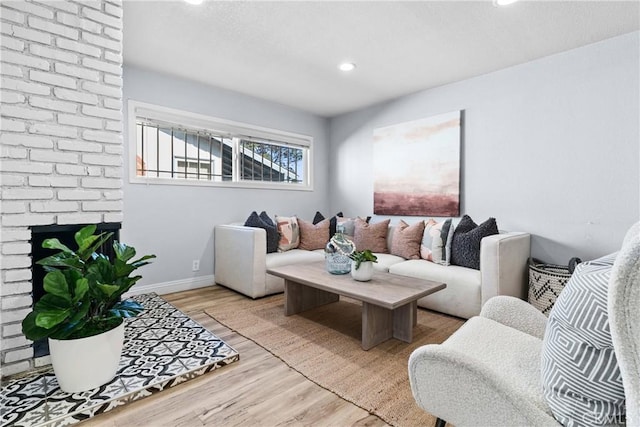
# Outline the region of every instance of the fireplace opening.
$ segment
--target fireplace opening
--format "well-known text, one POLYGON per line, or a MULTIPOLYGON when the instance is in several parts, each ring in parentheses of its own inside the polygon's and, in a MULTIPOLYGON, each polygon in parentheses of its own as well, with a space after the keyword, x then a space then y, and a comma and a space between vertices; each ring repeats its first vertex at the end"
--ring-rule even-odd
MULTIPOLYGON (((43 267, 36 262, 42 259, 59 251, 42 248, 43 241, 50 238, 56 238, 63 244, 72 249, 77 247, 74 237, 75 233, 87 224, 73 225, 58 225, 36 226, 30 227, 31 231, 32 279, 32 297, 34 305, 44 294, 43 283, 46 272, 43 267)), ((119 239, 119 232, 121 227, 121 223, 101 223, 97 225, 97 232, 113 232, 111 238, 104 243, 97 251, 107 256, 113 260, 114 256, 113 247, 113 242, 119 239)), ((39 357, 46 356, 50 353, 47 338, 33 342, 34 353, 34 357, 39 357)))

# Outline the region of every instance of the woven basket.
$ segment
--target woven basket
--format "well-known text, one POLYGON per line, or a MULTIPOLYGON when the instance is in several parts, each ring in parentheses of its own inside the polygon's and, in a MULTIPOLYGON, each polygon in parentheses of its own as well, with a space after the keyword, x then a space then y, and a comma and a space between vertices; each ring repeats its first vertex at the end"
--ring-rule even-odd
POLYGON ((539 310, 544 314, 548 316, 558 297, 571 276, 570 268, 567 266, 556 265, 543 263, 535 259, 529 258, 529 281, 528 302, 539 310))

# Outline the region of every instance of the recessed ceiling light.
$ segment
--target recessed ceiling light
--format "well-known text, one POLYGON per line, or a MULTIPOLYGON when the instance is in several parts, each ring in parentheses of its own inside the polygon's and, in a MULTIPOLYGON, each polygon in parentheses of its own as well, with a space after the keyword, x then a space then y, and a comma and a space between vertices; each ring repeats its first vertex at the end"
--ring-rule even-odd
POLYGON ((356 68, 356 64, 355 63, 347 62, 343 62, 345 63, 341 63, 338 67, 341 71, 345 71, 346 72, 354 70, 356 68))
POLYGON ((186 2, 193 5, 198 5, 202 3, 204 1, 202 0, 183 0, 186 2))
POLYGON ((514 3, 519 0, 493 0, 494 6, 505 6, 514 3))

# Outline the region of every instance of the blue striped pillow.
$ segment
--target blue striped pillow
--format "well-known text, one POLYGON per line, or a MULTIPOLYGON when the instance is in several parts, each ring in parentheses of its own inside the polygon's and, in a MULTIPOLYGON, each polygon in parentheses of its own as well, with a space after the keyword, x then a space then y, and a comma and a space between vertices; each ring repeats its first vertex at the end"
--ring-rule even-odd
POLYGON ((625 398, 622 379, 613 347, 609 325, 607 307, 607 297, 608 285, 615 253, 596 260, 579 264, 551 311, 543 340, 541 366, 541 372, 544 395, 555 418, 565 426, 596 426, 623 423, 625 414, 625 398))

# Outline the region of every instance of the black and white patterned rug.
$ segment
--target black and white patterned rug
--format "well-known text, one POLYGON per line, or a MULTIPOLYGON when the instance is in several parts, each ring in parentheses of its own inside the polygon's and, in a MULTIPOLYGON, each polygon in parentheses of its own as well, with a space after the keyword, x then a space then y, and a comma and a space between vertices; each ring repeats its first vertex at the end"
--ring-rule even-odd
POLYGON ((9 425, 18 427, 37 426, 50 427, 67 425, 75 423, 176 385, 238 360, 240 355, 227 344, 154 293, 131 297, 143 305, 145 310, 135 318, 127 319, 125 330, 125 342, 118 372, 112 381, 93 390, 76 393, 68 393, 60 390, 52 368, 11 379, 3 383, 0 394, 0 404, 2 408, 1 422, 3 427, 9 425))

